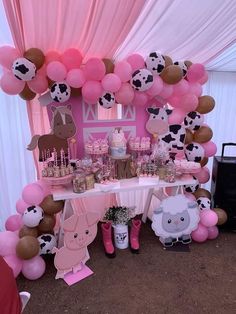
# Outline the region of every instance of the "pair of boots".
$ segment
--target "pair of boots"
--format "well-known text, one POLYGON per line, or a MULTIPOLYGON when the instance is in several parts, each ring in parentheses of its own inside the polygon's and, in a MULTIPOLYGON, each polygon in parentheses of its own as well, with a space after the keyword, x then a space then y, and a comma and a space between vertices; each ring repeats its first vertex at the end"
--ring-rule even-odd
MULTIPOLYGON (((115 249, 113 244, 112 231, 112 224, 109 222, 105 223, 104 222, 101 226, 103 239, 103 243, 106 255, 109 257, 115 257, 115 249)), ((131 251, 134 253, 139 253, 139 236, 141 225, 141 220, 137 219, 132 219, 131 224, 130 237, 130 241, 131 251)))

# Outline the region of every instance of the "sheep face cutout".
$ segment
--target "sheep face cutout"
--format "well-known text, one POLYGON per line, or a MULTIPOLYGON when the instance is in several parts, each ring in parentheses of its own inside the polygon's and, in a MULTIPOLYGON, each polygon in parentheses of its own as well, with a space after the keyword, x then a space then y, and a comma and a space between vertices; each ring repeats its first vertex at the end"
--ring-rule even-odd
POLYGON ((160 241, 162 242, 164 246, 172 246, 175 242, 179 241, 186 244, 191 242, 191 232, 197 229, 200 218, 199 217, 199 212, 197 202, 190 201, 186 196, 181 194, 179 195, 169 197, 162 201, 161 206, 158 211, 154 211, 152 219, 152 228, 156 235, 160 237, 160 241))

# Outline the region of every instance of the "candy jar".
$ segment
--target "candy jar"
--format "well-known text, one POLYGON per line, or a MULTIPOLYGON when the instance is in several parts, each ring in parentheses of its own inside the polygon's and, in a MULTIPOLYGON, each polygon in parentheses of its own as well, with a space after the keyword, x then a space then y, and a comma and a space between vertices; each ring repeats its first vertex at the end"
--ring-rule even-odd
POLYGON ((176 170, 175 165, 172 159, 170 159, 167 164, 166 167, 165 181, 170 183, 174 183, 175 182, 176 170))
POLYGON ((74 180, 73 178, 73 191, 76 193, 82 193, 86 191, 86 182, 84 173, 78 173, 75 176, 74 180))

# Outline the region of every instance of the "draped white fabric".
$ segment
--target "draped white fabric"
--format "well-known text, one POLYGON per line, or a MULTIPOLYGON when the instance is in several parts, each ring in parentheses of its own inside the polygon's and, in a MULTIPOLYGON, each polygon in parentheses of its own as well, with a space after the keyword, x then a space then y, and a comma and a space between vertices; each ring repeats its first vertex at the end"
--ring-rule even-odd
POLYGON ((236 44, 234 44, 228 48, 221 54, 215 58, 206 65, 207 70, 218 71, 225 71, 236 72, 236 44))

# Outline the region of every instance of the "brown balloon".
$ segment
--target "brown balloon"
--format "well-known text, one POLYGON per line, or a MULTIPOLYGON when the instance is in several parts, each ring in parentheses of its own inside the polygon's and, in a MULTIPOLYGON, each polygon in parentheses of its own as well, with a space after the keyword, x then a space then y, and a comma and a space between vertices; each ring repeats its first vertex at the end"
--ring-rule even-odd
POLYGON ((73 97, 77 97, 81 96, 81 88, 71 88, 71 96, 73 97))
POLYGON ((110 59, 105 58, 103 59, 102 60, 105 65, 106 69, 106 74, 111 73, 115 72, 114 71, 114 64, 112 60, 110 59))
POLYGON ((26 83, 25 86, 23 90, 21 90, 23 91, 19 93, 19 96, 23 99, 27 101, 33 100, 35 97, 36 95, 37 94, 30 90, 30 89, 26 83))
POLYGON ((24 226, 20 229, 19 233, 19 237, 21 238, 25 236, 31 236, 37 238, 38 236, 38 232, 37 228, 30 228, 26 226, 24 226))
POLYGON ((44 216, 43 220, 39 223, 38 227, 37 227, 39 232, 48 233, 52 231, 56 223, 56 217, 53 215, 44 214, 44 216))
POLYGON ((206 95, 198 98, 199 101, 198 106, 196 109, 196 111, 202 114, 205 114, 210 112, 214 109, 215 105, 215 101, 213 97, 206 95))
POLYGON ((30 236, 23 236, 19 241, 16 246, 16 253, 18 257, 25 260, 30 259, 37 255, 39 252, 40 246, 38 241, 37 238, 30 236))
POLYGON ((43 53, 40 49, 36 48, 31 48, 24 52, 24 57, 35 64, 36 68, 38 69, 42 67, 45 61, 45 57, 43 53))
POLYGON ((160 76, 165 83, 170 84, 175 84, 179 82, 182 78, 183 76, 183 72, 181 68, 177 65, 170 65, 166 67, 165 67, 161 73, 160 76))
POLYGON ((226 212, 224 212, 226 211, 220 208, 215 208, 212 210, 214 210, 218 217, 218 220, 217 225, 222 225, 227 221, 228 217, 226 212))
POLYGON ((211 193, 207 190, 202 188, 198 188, 197 191, 196 191, 193 193, 197 200, 199 197, 206 197, 210 199, 211 199, 211 193))
POLYGON ((187 67, 188 69, 193 63, 191 61, 187 60, 185 61, 184 62, 184 63, 187 67))
POLYGON ((195 142, 200 143, 205 143, 211 140, 213 135, 213 131, 209 127, 205 126, 201 126, 196 132, 195 130, 193 137, 195 142))
POLYGON ((186 129, 185 144, 189 144, 193 142, 193 133, 190 131, 192 130, 186 129))
POLYGON ((164 57, 165 61, 165 67, 170 66, 168 65, 173 65, 173 61, 172 60, 169 56, 165 55, 164 57))
POLYGON ((39 206, 44 210, 44 213, 50 215, 55 214, 61 211, 64 207, 64 201, 54 201, 52 195, 47 195, 40 204, 39 206))
POLYGON ((208 162, 208 158, 207 157, 203 157, 203 158, 200 162, 201 167, 204 167, 208 162))

